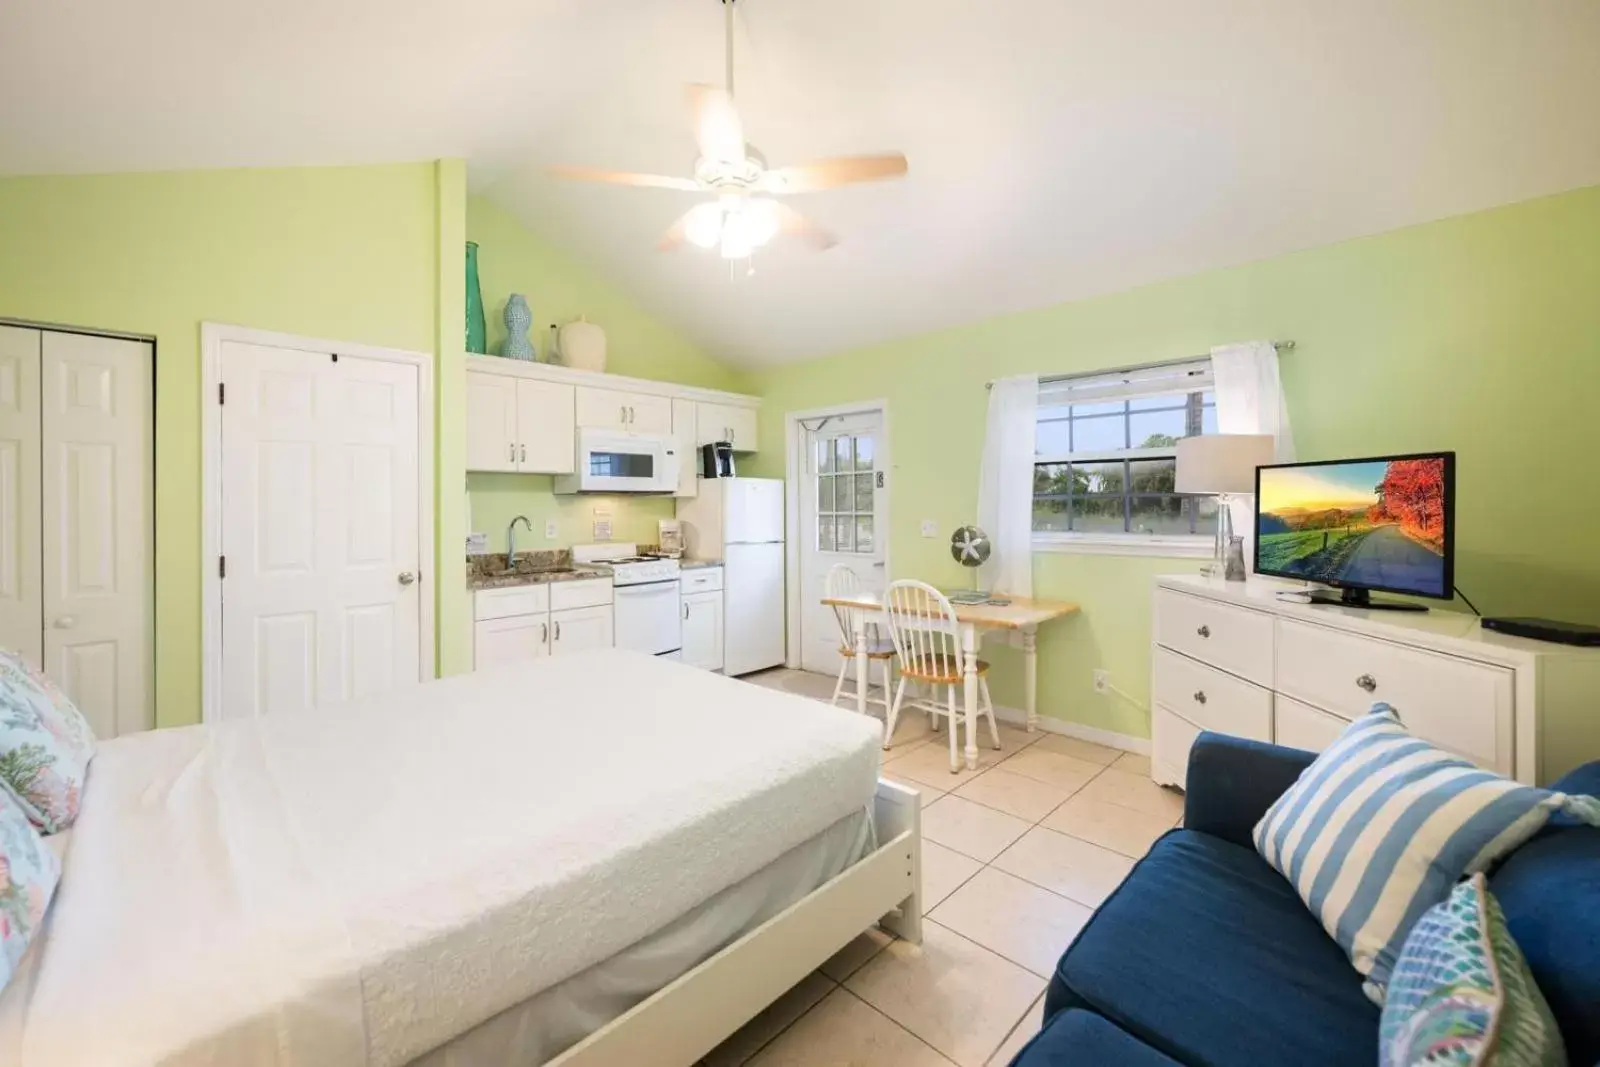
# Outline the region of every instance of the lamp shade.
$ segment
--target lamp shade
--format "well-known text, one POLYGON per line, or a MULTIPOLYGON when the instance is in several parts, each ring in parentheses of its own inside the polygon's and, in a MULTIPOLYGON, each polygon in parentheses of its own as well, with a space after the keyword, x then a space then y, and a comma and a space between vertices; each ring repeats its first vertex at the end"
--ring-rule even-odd
POLYGON ((1273 463, 1276 439, 1270 435, 1222 434, 1186 437, 1178 440, 1176 464, 1176 491, 1180 493, 1203 494, 1252 494, 1255 490, 1255 473, 1258 466, 1273 463))

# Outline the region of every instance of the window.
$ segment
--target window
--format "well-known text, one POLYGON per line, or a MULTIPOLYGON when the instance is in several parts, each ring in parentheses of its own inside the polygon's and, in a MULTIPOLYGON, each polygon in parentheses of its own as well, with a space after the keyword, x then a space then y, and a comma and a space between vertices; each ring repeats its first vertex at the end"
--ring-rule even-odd
POLYGON ((1035 444, 1033 529, 1036 546, 1177 553, 1209 552, 1216 530, 1216 505, 1213 497, 1181 495, 1176 492, 1176 449, 1179 438, 1218 432, 1209 360, 1143 370, 1072 378, 1041 384, 1035 444))
POLYGON ((817 547, 822 552, 873 553, 875 546, 874 511, 875 478, 873 437, 868 434, 844 434, 817 440, 817 547))

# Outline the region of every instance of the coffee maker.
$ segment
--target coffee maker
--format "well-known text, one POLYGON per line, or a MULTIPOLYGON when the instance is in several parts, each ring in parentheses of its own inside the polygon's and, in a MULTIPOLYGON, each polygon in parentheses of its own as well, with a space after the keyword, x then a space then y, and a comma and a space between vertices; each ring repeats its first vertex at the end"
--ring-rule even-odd
POLYGON ((705 478, 730 478, 735 476, 732 442, 720 441, 703 444, 700 449, 700 475, 705 478))

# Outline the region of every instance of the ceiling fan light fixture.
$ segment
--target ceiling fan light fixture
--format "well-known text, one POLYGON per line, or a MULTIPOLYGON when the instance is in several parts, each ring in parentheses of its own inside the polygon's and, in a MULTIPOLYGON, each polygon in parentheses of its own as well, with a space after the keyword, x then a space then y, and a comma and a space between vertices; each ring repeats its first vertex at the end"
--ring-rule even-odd
POLYGON ((695 206, 684 219, 684 238, 694 245, 707 250, 717 247, 723 239, 724 226, 722 205, 714 202, 708 202, 695 206))

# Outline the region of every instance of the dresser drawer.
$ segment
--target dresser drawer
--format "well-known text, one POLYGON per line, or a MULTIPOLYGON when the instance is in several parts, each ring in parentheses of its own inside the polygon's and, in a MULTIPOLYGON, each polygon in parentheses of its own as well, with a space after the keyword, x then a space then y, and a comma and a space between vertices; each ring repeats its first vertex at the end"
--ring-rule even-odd
POLYGON ((1262 741, 1271 741, 1272 692, 1261 687, 1163 648, 1157 648, 1154 659, 1154 702, 1166 706, 1200 728, 1262 741))
POLYGON ((687 594, 698 592, 717 591, 723 589, 723 567, 690 568, 681 572, 680 581, 682 592, 687 594))
POLYGON ((1278 691, 1351 720, 1367 713, 1376 701, 1391 704, 1412 733, 1504 774, 1513 774, 1513 672, 1507 669, 1397 645, 1336 630, 1288 620, 1280 620, 1277 647, 1278 691))
POLYGON ((613 601, 613 584, 610 578, 590 580, 579 580, 553 583, 548 587, 550 591, 549 607, 555 611, 610 605, 613 601))
POLYGON ((1186 787, 1186 775, 1190 752, 1200 732, 1200 728, 1169 709, 1157 704, 1152 719, 1152 778, 1159 784, 1186 787))
POLYGON ((1279 693, 1274 697, 1274 742, 1279 745, 1320 753, 1334 742, 1348 725, 1348 721, 1279 693))
POLYGON ((1271 616, 1158 588, 1155 606, 1155 639, 1157 643, 1265 686, 1272 685, 1274 654, 1274 621, 1271 616))
POLYGON ((548 612, 550 585, 540 584, 481 590, 474 594, 474 619, 480 621, 548 612))

